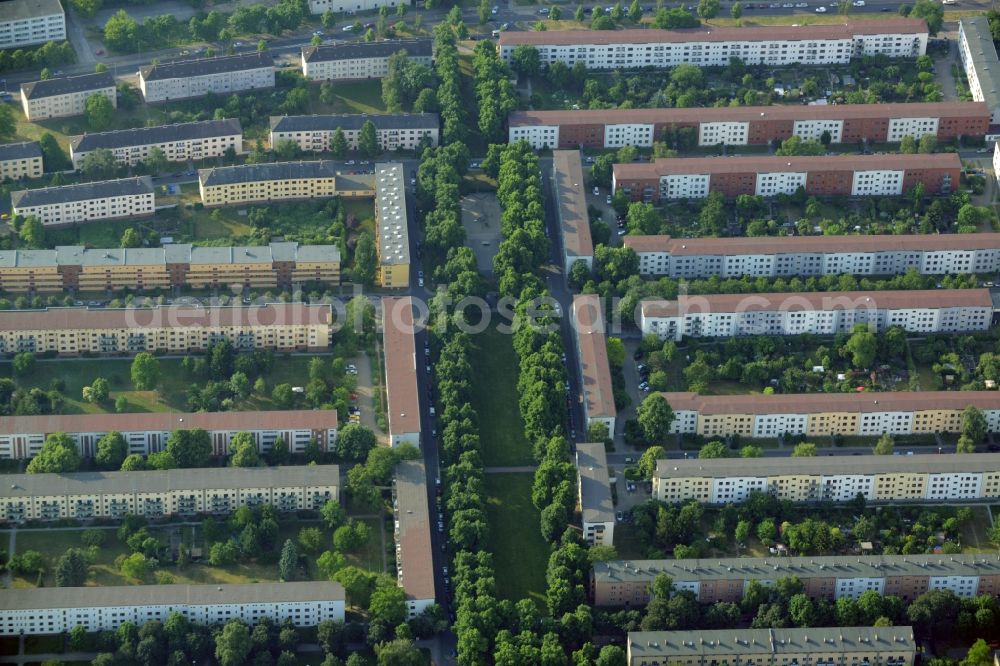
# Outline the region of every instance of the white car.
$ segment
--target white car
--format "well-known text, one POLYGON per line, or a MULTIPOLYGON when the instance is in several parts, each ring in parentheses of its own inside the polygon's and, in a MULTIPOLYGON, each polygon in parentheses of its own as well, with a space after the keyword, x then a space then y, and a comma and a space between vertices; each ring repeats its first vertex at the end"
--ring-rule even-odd
POLYGON ((342 28, 342 32, 349 32, 353 31, 353 26, 351 25, 347 25, 342 28))
POLYGON ((499 6, 493 6, 491 10, 491 12, 493 15, 497 15, 499 11, 499 6))
POLYGON ((822 6, 816 8, 815 12, 818 13, 825 13, 827 12, 827 8, 822 6))

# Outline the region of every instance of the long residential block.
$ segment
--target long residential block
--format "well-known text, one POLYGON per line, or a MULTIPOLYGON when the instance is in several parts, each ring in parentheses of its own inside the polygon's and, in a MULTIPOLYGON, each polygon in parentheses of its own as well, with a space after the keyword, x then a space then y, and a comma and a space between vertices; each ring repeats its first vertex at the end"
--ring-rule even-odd
POLYGON ((199 625, 220 625, 237 618, 252 626, 267 617, 277 624, 289 619, 295 626, 310 627, 326 620, 344 621, 346 593, 339 583, 323 581, 209 585, 156 585, 154 594, 148 586, 136 585, 104 587, 59 587, 10 590, 4 597, 4 603, 0 609, 0 634, 8 636, 67 633, 79 625, 89 632, 114 631, 125 622, 141 625, 150 620, 165 622, 171 614, 178 613, 199 625))
POLYGON ((811 437, 828 437, 834 435, 879 437, 883 434, 900 435, 961 432, 961 413, 971 405, 983 412, 990 432, 1000 431, 1000 391, 922 391, 918 392, 842 393, 707 396, 689 392, 661 393, 674 411, 676 417, 670 431, 680 433, 694 433, 708 437, 742 436, 763 438, 802 434, 811 437))
POLYGON ((143 471, 82 472, 59 474, 16 474, 0 476, 0 520, 17 523, 29 520, 64 520, 121 519, 128 513, 152 518, 164 516, 188 516, 207 513, 228 515, 243 506, 256 507, 268 503, 280 512, 318 510, 330 499, 339 500, 340 477, 339 466, 310 465, 306 466, 235 468, 222 467, 143 471))
POLYGON ((985 103, 989 111, 992 124, 1000 124, 1000 62, 986 15, 962 17, 959 22, 958 52, 969 84, 970 93, 975 101, 985 103))
POLYGON ((832 502, 848 502, 860 495, 870 502, 908 502, 933 504, 997 499, 1000 495, 1000 454, 988 453, 967 455, 942 455, 938 454, 866 456, 863 466, 849 457, 811 457, 771 459, 707 459, 659 460, 653 479, 653 496, 664 502, 697 501, 706 504, 742 503, 753 492, 770 493, 780 500, 795 503, 832 502))
POLYGON ((923 275, 936 275, 966 273, 992 273, 1000 271, 1000 233, 969 234, 873 235, 712 238, 677 239, 666 235, 624 236, 624 246, 633 249, 638 256, 640 274, 678 278, 740 278, 814 276, 841 274, 866 275, 901 275, 912 269, 923 275))
POLYGON ((672 578, 676 590, 690 590, 701 603, 740 602, 752 580, 770 586, 780 579, 795 576, 803 583, 805 594, 814 599, 859 598, 867 589, 911 601, 929 590, 950 590, 960 597, 968 599, 981 594, 996 596, 1000 591, 1000 563, 995 556, 981 555, 915 555, 854 556, 835 556, 658 560, 621 560, 595 563, 592 570, 591 593, 595 606, 628 607, 643 606, 648 603, 653 580, 661 574, 672 578))
POLYGON ((312 46, 303 48, 301 55, 302 74, 309 80, 318 81, 364 79, 385 77, 388 73, 388 57, 405 50, 410 61, 428 66, 433 65, 433 48, 431 39, 415 39, 402 41, 349 42, 334 45, 312 46))
POLYGON ((93 95, 103 95, 110 101, 113 107, 117 107, 116 84, 111 72, 104 72, 67 77, 55 78, 20 84, 22 107, 27 120, 32 122, 49 118, 82 115, 85 111, 87 99, 93 95))
POLYGON ((576 445, 576 459, 578 490, 578 500, 580 507, 584 541, 590 545, 613 545, 615 521, 605 444, 601 442, 595 443, 581 443, 576 445))
POLYGON ((156 64, 143 67, 138 71, 139 87, 146 102, 159 102, 199 97, 209 94, 228 94, 242 91, 274 88, 275 82, 275 72, 272 54, 265 52, 259 52, 156 64))
POLYGON ((648 148, 661 139, 664 130, 691 129, 696 133, 698 146, 707 147, 722 145, 763 145, 780 142, 793 136, 806 140, 821 140, 825 132, 835 144, 863 141, 897 143, 906 135, 918 139, 927 134, 933 135, 943 142, 962 136, 983 137, 989 132, 990 111, 983 102, 940 102, 905 104, 845 104, 814 106, 790 105, 747 107, 630 109, 588 109, 557 111, 517 111, 508 116, 509 141, 527 140, 535 149, 550 148, 616 148, 628 145, 648 148))
POLYGON ((374 10, 384 6, 392 8, 400 4, 402 0, 309 0, 309 5, 310 13, 316 15, 322 14, 328 11, 332 12, 336 14, 343 13, 348 15, 352 15, 358 12, 374 10))
POLYGON ((431 536, 432 524, 425 466, 421 460, 403 461, 397 466, 393 483, 394 534, 396 549, 397 583, 404 590, 408 618, 412 619, 436 602, 436 570, 434 564, 434 550, 431 536))
POLYGON ((354 198, 375 196, 374 178, 369 175, 352 175, 338 171, 338 162, 316 160, 308 161, 250 164, 203 169, 199 170, 199 186, 202 203, 206 206, 215 206, 251 203, 266 203, 285 200, 300 200, 338 196, 354 198))
POLYGON ((12 213, 23 217, 36 216, 45 227, 58 227, 101 220, 142 217, 154 215, 155 209, 155 191, 150 176, 129 178, 11 192, 12 213))
POLYGON ((634 29, 613 31, 580 31, 502 32, 498 42, 499 55, 509 65, 514 49, 521 45, 534 46, 539 52, 543 67, 561 61, 571 68, 578 62, 584 63, 588 70, 600 69, 664 68, 684 64, 703 66, 728 66, 730 58, 737 57, 749 65, 814 65, 845 64, 858 57, 881 54, 891 57, 913 58, 926 53, 928 30, 925 20, 910 18, 890 18, 856 21, 847 20, 840 25, 815 25, 736 27, 717 27, 704 25, 695 30, 634 29))
POLYGON ((408 210, 406 199, 404 167, 402 163, 376 163, 375 170, 374 186, 376 237, 376 246, 379 263, 376 275, 377 284, 385 288, 408 288, 410 284, 410 249, 408 231, 408 210))
POLYGON ((791 663, 801 666, 908 666, 914 663, 917 646, 911 626, 887 626, 883 627, 864 627, 796 628, 629 632, 627 637, 626 656, 628 666, 715 666, 719 664, 737 664, 743 666, 786 666, 791 663))
POLYGON ((556 210, 561 233, 564 273, 568 276, 573 263, 583 261, 590 269, 593 264, 593 245, 586 199, 586 184, 584 178, 580 153, 576 150, 553 151, 553 168, 552 179, 556 202, 556 210))
POLYGON ((782 194, 792 194, 802 187, 808 195, 827 196, 899 196, 920 183, 928 196, 949 194, 958 187, 962 166, 958 153, 908 154, 812 156, 747 156, 692 158, 659 158, 652 162, 615 164, 613 168, 613 190, 623 192, 634 201, 652 201, 705 198, 710 192, 718 192, 731 199, 742 194, 770 197, 782 194))
POLYGON ((52 308, 41 310, 11 310, 0 312, 0 353, 32 352, 65 355, 90 354, 129 354, 141 352, 184 353, 205 350, 213 343, 228 339, 237 350, 267 349, 284 352, 329 350, 333 310, 326 304, 280 303, 260 306, 211 307, 161 306, 150 308, 95 309, 80 307, 52 308))
POLYGON ((0 180, 19 180, 23 178, 40 178, 43 174, 43 156, 39 142, 27 142, 4 144, 0 144, 0 180))
POLYGON ((59 0, 8 0, 0 4, 0 49, 13 49, 25 46, 44 44, 50 41, 62 41, 66 39, 65 14, 59 0))
POLYGON ((65 433, 75 442, 81 455, 89 458, 95 455, 97 442, 108 432, 119 432, 129 445, 129 453, 146 455, 164 450, 170 434, 176 430, 206 430, 212 442, 213 455, 228 455, 230 442, 237 433, 249 431, 262 454, 268 452, 278 438, 282 438, 292 452, 303 452, 314 438, 322 451, 331 448, 336 440, 337 414, 335 410, 293 410, 284 411, 93 414, 0 417, 0 458, 25 459, 35 456, 44 444, 46 436, 55 433, 65 433))
POLYGON ((573 310, 571 324, 576 345, 576 356, 580 373, 582 398, 586 428, 598 423, 605 424, 612 435, 615 431, 616 409, 614 400, 607 346, 603 300, 598 295, 574 295, 572 306, 573 310))
POLYGON ((754 335, 832 335, 851 332, 856 325, 864 325, 877 333, 895 325, 912 333, 952 333, 986 331, 992 326, 995 306, 989 289, 846 292, 809 292, 680 296, 675 300, 643 300, 640 305, 640 328, 644 334, 656 334, 662 339, 680 340, 685 337, 730 337, 754 335))
POLYGON ((376 129, 379 146, 384 151, 418 149, 426 140, 431 147, 439 145, 440 117, 435 113, 416 113, 412 114, 354 114, 291 116, 272 116, 270 122, 270 141, 272 148, 282 141, 294 141, 302 151, 315 152, 330 151, 333 137, 338 129, 342 130, 348 146, 351 150, 357 150, 360 131, 366 122, 372 122, 376 129))
POLYGON ((58 246, 52 250, 0 250, 0 290, 13 293, 58 292, 63 291, 86 292, 159 289, 174 287, 268 289, 293 287, 310 283, 323 284, 339 284, 341 258, 339 248, 333 245, 301 245, 283 240, 264 246, 204 247, 187 244, 169 244, 159 248, 85 248, 81 246, 58 246))
POLYGON ((415 321, 412 296, 397 298, 382 298, 382 335, 386 380, 387 409, 390 444, 394 447, 405 443, 420 448, 421 414, 419 401, 420 389, 416 372, 418 361, 415 339, 415 321))
POLYGON ((183 162, 223 156, 230 147, 238 154, 243 152, 242 128, 239 119, 233 118, 148 127, 74 136, 70 138, 70 154, 75 168, 80 169, 87 155, 99 149, 110 150, 118 164, 133 165, 145 161, 154 147, 160 149, 168 162, 183 162))

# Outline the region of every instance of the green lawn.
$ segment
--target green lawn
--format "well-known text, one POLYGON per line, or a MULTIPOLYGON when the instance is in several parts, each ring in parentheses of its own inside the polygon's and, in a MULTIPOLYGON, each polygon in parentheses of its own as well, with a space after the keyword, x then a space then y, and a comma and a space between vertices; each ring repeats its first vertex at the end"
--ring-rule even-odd
POLYGON ((550 549, 540 534, 540 515, 531 502, 532 475, 527 473, 511 474, 486 474, 487 510, 490 528, 489 551, 493 553, 496 575, 498 598, 515 601, 528 597, 543 605, 546 585, 545 575, 550 549))
POLYGON ((474 344, 471 356, 471 365, 478 380, 472 383, 472 405, 478 413, 485 465, 490 466, 530 465, 534 462, 531 447, 524 435, 524 425, 520 415, 516 388, 517 380, 517 361, 510 336, 501 334, 492 327, 472 337, 474 344))
POLYGON ((984 554, 985 553, 992 554, 996 552, 996 548, 991 543, 988 536, 988 531, 991 527, 987 507, 976 506, 970 508, 973 513, 973 519, 962 527, 961 534, 962 553, 984 554))
POLYGON ((27 636, 25 639, 25 654, 36 654, 59 653, 64 652, 64 637, 61 635, 47 635, 45 636, 27 636))
MULTIPOLYGON (((30 376, 15 378, 17 385, 28 388, 36 387, 46 390, 51 388, 53 380, 60 379, 66 384, 62 393, 65 398, 63 413, 105 413, 114 411, 114 400, 123 395, 129 403, 129 412, 151 412, 186 411, 186 391, 193 382, 204 383, 201 379, 194 378, 181 368, 181 360, 173 358, 160 359, 161 383, 157 391, 137 391, 132 389, 130 377, 131 359, 106 358, 102 359, 77 359, 39 360, 30 376), (105 404, 91 404, 82 400, 82 389, 98 377, 107 378, 111 386, 110 400, 105 404)), ((309 356, 279 356, 271 372, 265 378, 269 388, 282 383, 304 384, 308 377, 309 356)), ((237 409, 250 410, 275 410, 270 397, 251 397, 237 405, 237 409)), ((11 362, 0 362, 0 377, 12 377, 11 362)))
POLYGON ((334 83, 335 100, 332 106, 331 113, 381 113, 386 111, 381 95, 381 84, 380 80, 355 81, 357 82, 334 83))

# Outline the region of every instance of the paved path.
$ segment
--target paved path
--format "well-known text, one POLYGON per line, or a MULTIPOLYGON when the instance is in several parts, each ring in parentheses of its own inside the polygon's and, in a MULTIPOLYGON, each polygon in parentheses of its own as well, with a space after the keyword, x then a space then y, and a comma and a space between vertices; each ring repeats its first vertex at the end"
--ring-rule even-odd
POLYGON ((532 465, 528 466, 508 466, 486 467, 484 471, 488 474, 523 473, 533 473, 537 468, 537 466, 532 465))
MULTIPOLYGON (((378 427, 375 416, 378 408, 378 402, 376 398, 376 391, 381 391, 381 379, 377 364, 373 363, 366 352, 361 352, 352 359, 358 370, 358 379, 356 392, 359 398, 358 404, 361 414, 361 424, 373 431, 376 435, 379 443, 383 445, 388 445, 388 435, 378 427)), ((380 347, 376 347, 376 353, 380 353, 380 347)))

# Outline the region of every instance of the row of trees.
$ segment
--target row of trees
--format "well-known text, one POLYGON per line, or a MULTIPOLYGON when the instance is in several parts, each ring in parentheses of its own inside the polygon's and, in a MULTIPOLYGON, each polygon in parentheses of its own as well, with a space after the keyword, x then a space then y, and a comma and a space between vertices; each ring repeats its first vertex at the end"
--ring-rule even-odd
POLYGON ((435 66, 438 80, 437 99, 442 126, 442 141, 445 145, 463 141, 467 135, 467 104, 463 95, 456 40, 456 30, 465 30, 459 10, 457 23, 451 13, 448 20, 435 26, 435 66))
POLYGON ((505 137, 504 125, 508 114, 517 109, 518 101, 512 84, 507 66, 500 60, 493 42, 485 40, 477 43, 474 51, 473 64, 475 89, 478 106, 478 127, 485 141, 489 143, 498 143, 503 141, 505 137))
POLYGON ((38 69, 74 63, 76 59, 76 55, 70 43, 66 41, 59 43, 50 41, 36 48, 20 49, 11 50, 7 49, 0 50, 0 72, 30 69, 38 69))
POLYGON ((410 60, 406 51, 402 50, 388 57, 388 73, 381 81, 382 99, 388 113, 398 113, 410 110, 420 113, 438 111, 437 95, 435 89, 437 82, 434 70, 427 66, 410 60))

